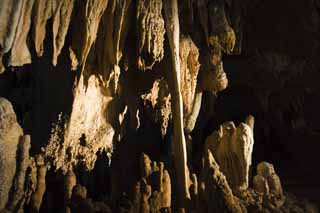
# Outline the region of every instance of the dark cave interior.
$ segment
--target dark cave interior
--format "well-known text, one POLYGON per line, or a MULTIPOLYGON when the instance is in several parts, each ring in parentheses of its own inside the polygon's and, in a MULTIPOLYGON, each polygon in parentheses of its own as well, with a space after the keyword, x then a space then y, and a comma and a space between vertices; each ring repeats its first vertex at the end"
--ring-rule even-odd
MULTIPOLYGON (((241 28, 242 32, 241 53, 232 55, 223 53, 222 58, 224 70, 228 77, 228 86, 225 90, 216 92, 203 91, 200 111, 194 128, 190 135, 191 142, 187 140, 189 170, 197 175, 201 174, 203 150, 206 139, 226 121, 233 121, 237 127, 249 114, 255 117, 254 133, 254 146, 252 154, 252 167, 256 168, 259 162, 264 161, 272 163, 280 178, 283 189, 292 193, 300 198, 305 198, 320 205, 320 174, 318 170, 320 143, 320 100, 320 2, 316 0, 246 1, 240 3, 235 0, 222 0, 217 2, 223 2, 229 21, 235 13, 232 9, 241 7, 241 28)), ((129 205, 126 199, 132 197, 130 190, 139 178, 139 159, 142 152, 147 154, 153 161, 162 161, 174 175, 173 163, 170 158, 172 134, 175 130, 172 122, 168 123, 167 132, 163 137, 161 130, 161 123, 155 121, 155 107, 141 99, 137 100, 131 93, 136 93, 140 96, 152 87, 152 82, 164 73, 154 71, 154 75, 148 71, 137 73, 131 72, 131 65, 127 58, 135 57, 136 42, 135 25, 129 22, 129 33, 125 42, 124 55, 118 64, 122 70, 129 66, 128 71, 121 71, 119 79, 122 94, 114 100, 116 111, 122 112, 124 105, 131 102, 138 103, 132 107, 139 111, 138 128, 133 128, 135 115, 130 105, 122 126, 117 126, 116 133, 122 132, 118 144, 114 144, 112 157, 107 157, 107 151, 98 152, 93 171, 88 171, 80 164, 74 171, 78 183, 86 187, 89 197, 100 202, 107 197, 107 203, 123 206, 129 205), (113 186, 112 172, 117 174, 120 191, 126 191, 122 198, 114 203, 110 191, 113 186)), ((4 73, 0 74, 0 95, 11 102, 18 121, 25 134, 30 134, 32 139, 30 156, 43 151, 43 147, 47 145, 52 134, 52 130, 60 115, 64 118, 69 118, 73 112, 76 85, 83 73, 80 68, 75 71, 70 70, 69 48, 75 40, 73 30, 78 27, 77 18, 73 16, 57 65, 53 66, 51 62, 53 49, 52 44, 52 18, 47 21, 43 56, 39 59, 30 37, 28 41, 33 63, 17 67, 7 67, 4 73)), ((40 212, 62 212, 65 206, 64 189, 64 174, 50 169, 46 175, 46 188, 40 212)), ((191 25, 188 20, 187 3, 195 5, 197 1, 179 0, 181 34, 190 35, 198 47, 201 55, 203 41, 198 37, 200 25, 196 16, 191 25)), ((173 194, 178 186, 178 180, 172 177, 173 194)), ((165 37, 164 52, 169 48, 169 41, 165 37)), ((84 147, 87 135, 82 132, 84 147)), ((9 53, 3 57, 4 63, 8 60, 9 53)), ((94 71, 83 74, 89 76, 95 75, 94 71)), ((95 54, 99 54, 99 49, 94 46, 95 54)), ((133 0, 131 4, 135 5, 140 0, 133 0)), ((122 212, 117 210, 114 206, 112 212, 122 212)), ((177 198, 172 195, 172 204, 177 198)), ((89 56, 88 63, 94 64, 89 56)), ((255 175, 257 171, 253 170, 251 176, 255 175)), ((83 212, 91 212, 84 207, 83 212)), ((80 7, 76 2, 74 8, 80 7)), ((96 37, 99 39, 100 30, 96 37)))

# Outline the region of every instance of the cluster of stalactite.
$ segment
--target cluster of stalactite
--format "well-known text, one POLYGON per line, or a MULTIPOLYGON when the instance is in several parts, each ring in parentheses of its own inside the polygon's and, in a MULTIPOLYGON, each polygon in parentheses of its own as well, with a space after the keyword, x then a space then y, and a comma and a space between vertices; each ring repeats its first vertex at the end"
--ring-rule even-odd
POLYGON ((37 212, 50 205, 41 201, 45 197, 47 173, 53 171, 62 175, 64 184, 63 209, 67 212, 168 212, 173 211, 202 212, 225 211, 230 212, 265 211, 289 211, 293 208, 303 211, 293 198, 286 202, 279 178, 272 165, 265 162, 258 165, 257 174, 253 179, 253 187, 250 187, 251 178, 250 174, 253 146, 253 117, 236 127, 234 123, 228 121, 206 139, 201 154, 201 172, 196 174, 189 162, 192 139, 191 133, 195 126, 201 106, 203 92, 217 93, 227 88, 228 82, 222 59, 223 55, 240 54, 242 40, 241 13, 244 6, 236 1, 182 0, 86 0, 1 0, 0 5, 0 72, 7 72, 18 67, 33 63, 36 58, 49 58, 53 67, 57 67, 63 63, 75 75, 71 113, 58 118, 51 130, 51 135, 39 153, 29 156, 29 150, 33 145, 29 135, 25 135, 16 120, 16 116, 9 101, 0 99, 0 162, 0 210, 19 211, 26 209, 37 212), (166 150, 167 156, 160 160, 153 161, 138 148, 130 149, 130 137, 141 128, 142 118, 149 117, 159 127, 162 139, 170 142, 166 150), (95 170, 100 153, 108 155, 111 173, 111 191, 109 200, 95 201, 88 196, 87 189, 80 179, 81 174, 95 170), (132 165, 125 160, 132 155, 135 160, 132 165))

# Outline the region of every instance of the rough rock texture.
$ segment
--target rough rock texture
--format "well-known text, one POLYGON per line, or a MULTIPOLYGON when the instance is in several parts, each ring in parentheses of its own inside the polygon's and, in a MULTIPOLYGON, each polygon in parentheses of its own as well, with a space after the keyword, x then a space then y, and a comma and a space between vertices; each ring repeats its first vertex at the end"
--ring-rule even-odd
POLYGON ((8 52, 11 48, 14 42, 15 37, 16 29, 18 25, 20 16, 22 9, 23 4, 24 0, 20 0, 12 1, 9 0, 5 1, 1 1, 0 6, 1 10, 0 11, 0 17, 1 21, 0 28, 0 43, 1 47, 0 52, 0 73, 2 73, 5 69, 3 65, 3 60, 2 58, 4 54, 8 52))
POLYGON ((216 211, 223 212, 235 212, 239 213, 242 212, 246 212, 246 210, 241 208, 239 200, 234 196, 230 187, 228 183, 225 175, 221 172, 218 164, 209 150, 208 149, 204 157, 204 166, 200 176, 200 193, 203 197, 203 199, 207 208, 206 212, 212 212, 216 211))
POLYGON ((254 141, 253 140, 253 129, 249 125, 242 123, 236 128, 233 122, 226 122, 220 127, 219 131, 216 131, 206 139, 206 149, 210 149, 219 163, 221 169, 226 176, 233 190, 246 190, 249 185, 249 172, 252 161, 252 154, 254 141))
POLYGON ((277 208, 281 207, 283 205, 284 201, 284 197, 280 179, 278 175, 275 172, 273 165, 269 163, 265 162, 262 162, 258 164, 257 169, 257 174, 254 179, 253 183, 257 190, 267 196, 271 203, 277 208))
POLYGON ((77 9, 75 15, 80 19, 74 24, 73 31, 75 39, 72 44, 72 48, 76 55, 82 70, 84 69, 87 58, 89 54, 91 48, 96 38, 100 20, 104 12, 107 7, 109 0, 91 0, 85 1, 78 2, 77 9), (81 27, 77 27, 80 25, 81 27))
POLYGON ((44 44, 43 44, 46 34, 46 26, 47 22, 50 18, 52 16, 53 6, 52 1, 47 1, 35 0, 34 14, 33 17, 33 31, 32 29, 33 34, 33 38, 36 52, 39 57, 43 55, 44 51, 44 44))
POLYGON ((37 182, 35 190, 31 198, 31 210, 34 211, 38 212, 40 209, 42 203, 44 192, 45 194, 46 186, 46 181, 45 179, 47 171, 47 167, 44 165, 40 165, 42 166, 38 166, 37 171, 37 182))
POLYGON ((201 89, 205 91, 209 91, 213 93, 216 93, 225 89, 228 85, 228 79, 223 67, 223 63, 221 59, 221 52, 219 52, 218 56, 216 53, 212 52, 208 49, 204 49, 202 55, 201 53, 200 61, 201 65, 199 75, 199 84, 201 89))
POLYGON ((59 56, 64 45, 66 35, 68 31, 72 13, 74 5, 74 0, 60 0, 52 4, 54 5, 55 3, 55 8, 53 8, 53 54, 52 63, 53 65, 57 65, 58 60, 58 56, 59 56))
POLYGON ((25 192, 25 187, 26 171, 30 164, 29 157, 29 151, 31 147, 31 139, 29 135, 26 135, 20 138, 17 155, 17 163, 16 172, 12 186, 11 192, 10 193, 10 197, 9 201, 7 205, 7 209, 13 211, 21 211, 23 210, 23 206, 25 202, 26 197, 25 192))
POLYGON ((25 64, 29 64, 32 62, 31 59, 31 55, 29 49, 27 45, 27 36, 28 36, 31 24, 31 16, 34 3, 34 0, 24 0, 22 5, 21 12, 18 23, 16 32, 15 33, 15 37, 12 46, 10 57, 8 64, 11 66, 21 66, 25 64))
POLYGON ((46 0, 1 0, 0 5, 0 72, 0 95, 11 101, 17 118, 0 120, 0 142, 2 162, 0 192, 2 209, 6 207, 4 211, 85 212, 154 212, 164 211, 209 212, 215 211, 252 212, 294 212, 313 211, 313 206, 290 195, 284 190, 298 192, 299 197, 309 196, 318 201, 319 177, 315 174, 319 145, 318 103, 319 93, 319 41, 320 5, 318 0, 292 1, 184 0, 46 0), (282 182, 270 163, 258 164, 257 174, 252 180, 250 166, 262 161, 273 162, 282 182), (140 153, 147 153, 157 164, 145 157, 140 166, 140 153), (23 129, 14 132, 10 122, 19 123, 23 129), (252 156, 253 128, 255 128, 255 154, 252 156), (240 122, 251 112, 257 119, 249 117, 245 124, 240 122), (311 187, 306 190, 298 184, 311 187), (32 142, 24 133, 32 136, 32 142))
MULTIPOLYGON (((199 51, 190 37, 182 37, 180 40, 180 70, 181 88, 181 92, 183 103, 184 125, 186 131, 191 132, 193 129, 200 109, 202 93, 197 90, 197 79, 200 66, 198 58, 199 56, 199 51)), ((144 101, 144 103, 149 102, 156 111, 156 116, 155 121, 161 123, 161 132, 164 137, 167 131, 168 124, 172 116, 172 112, 171 107, 172 103, 171 94, 169 88, 168 82, 171 83, 170 80, 166 80, 162 78, 155 80, 151 89, 146 93, 140 96, 144 101)))
POLYGON ((180 69, 181 89, 181 93, 183 101, 184 115, 185 115, 184 120, 184 124, 188 120, 191 115, 193 109, 195 97, 196 96, 197 80, 199 70, 200 66, 198 58, 199 58, 199 53, 198 49, 190 37, 181 37, 180 40, 180 69))
POLYGON ((51 159, 55 168, 67 172, 75 166, 80 165, 89 170, 93 169, 97 157, 96 154, 99 151, 107 150, 111 148, 114 131, 111 125, 107 121, 106 114, 108 105, 112 99, 104 95, 103 87, 100 86, 100 81, 96 76, 92 75, 88 82, 88 87, 85 87, 83 81, 83 77, 81 77, 78 87, 75 92, 75 99, 73 105, 73 110, 68 125, 64 127, 57 124, 56 128, 53 132, 51 136, 50 142, 45 149, 45 154, 47 158, 51 159), (61 131, 65 135, 61 138, 61 131))
POLYGON ((152 69, 154 63, 163 59, 164 53, 164 36, 165 32, 164 21, 162 14, 162 1, 160 0, 151 1, 139 0, 137 3, 137 16, 138 40, 139 38, 138 44, 140 59, 139 57, 138 66, 143 70, 148 69, 152 69))
POLYGON ((135 208, 137 212, 150 212, 146 210, 148 209, 152 212, 159 212, 160 210, 164 211, 165 210, 169 210, 171 206, 171 182, 170 177, 168 171, 164 167, 163 161, 158 163, 151 161, 148 156, 143 153, 141 156, 140 164, 141 176, 141 180, 137 184, 136 189, 135 200, 137 200, 135 208), (139 203, 139 198, 141 199, 139 203), (137 209, 141 209, 140 211, 137 209))
POLYGON ((68 205, 72 197, 72 193, 73 189, 76 185, 77 182, 76 177, 76 176, 72 170, 70 170, 66 175, 65 177, 64 192, 65 211, 70 211, 70 210, 68 205))
POLYGON ((118 84, 120 74, 120 70, 119 63, 123 55, 124 44, 126 40, 129 29, 129 23, 133 8, 131 0, 122 0, 120 1, 110 1, 106 10, 102 17, 98 33, 98 39, 95 46, 96 54, 96 67, 98 72, 102 74, 107 85, 110 89, 110 93, 113 94, 118 93, 118 84))
POLYGON ((172 103, 173 121, 173 144, 175 156, 174 157, 175 165, 177 173, 178 184, 180 185, 178 194, 179 204, 182 208, 185 204, 185 199, 189 198, 188 186, 187 167, 187 159, 186 142, 183 129, 183 103, 181 91, 181 77, 180 56, 179 52, 180 48, 179 41, 180 43, 180 29, 178 13, 178 4, 177 0, 165 0, 164 4, 165 24, 170 47, 171 57, 171 64, 172 62, 170 77, 172 80, 171 88, 168 89, 171 91, 173 105, 172 103))
MULTIPOLYGON (((5 208, 7 203, 9 199, 9 193, 16 173, 17 163, 16 165, 17 152, 19 144, 20 139, 23 135, 23 130, 17 122, 16 116, 13 110, 11 103, 7 100, 3 98, 0 98, 0 153, 1 151, 0 160, 0 170, 2 171, 0 174, 0 208, 1 210, 5 208)), ((16 185, 14 186, 18 188, 22 186, 16 185)))

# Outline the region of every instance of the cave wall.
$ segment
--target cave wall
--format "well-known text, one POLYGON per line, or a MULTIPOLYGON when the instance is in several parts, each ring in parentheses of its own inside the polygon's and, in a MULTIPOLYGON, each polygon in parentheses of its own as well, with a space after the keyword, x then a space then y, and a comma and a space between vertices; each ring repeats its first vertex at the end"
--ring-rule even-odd
MULTIPOLYGON (((17 118, 25 133, 32 135, 31 154, 42 152, 52 168, 66 174, 70 170, 92 170, 101 153, 112 153, 113 184, 112 199, 120 197, 120 192, 129 190, 139 178, 137 168, 141 151, 146 153, 154 160, 163 162, 174 171, 184 166, 196 174, 200 173, 205 139, 223 123, 232 120, 239 125, 250 113, 255 117, 253 165, 265 160, 273 163, 281 178, 285 179, 285 185, 297 193, 317 200, 319 185, 317 180, 320 176, 317 171, 319 128, 318 120, 319 96, 319 20, 320 3, 316 1, 237 1, 229 0, 205 1, 181 0, 177 2, 178 13, 174 15, 173 1, 111 0, 64 0, 44 2, 40 0, 4 0, 0 5, 0 56, 1 60, 0 71, 0 96, 8 99, 13 105, 17 118), (179 30, 169 25, 170 21, 179 23, 179 30), (184 153, 177 166, 177 152, 184 153), (127 181, 126 173, 132 174, 133 178, 127 181), (181 141, 182 148, 176 148, 181 141)), ((179 183, 184 181, 184 188, 188 185, 186 178, 181 181, 178 173, 172 176, 173 194, 181 191, 179 183)), ((82 177, 81 182, 88 184, 90 178, 82 177)), ((186 177, 187 170, 181 169, 186 177)), ((90 196, 93 190, 88 187, 90 196)))

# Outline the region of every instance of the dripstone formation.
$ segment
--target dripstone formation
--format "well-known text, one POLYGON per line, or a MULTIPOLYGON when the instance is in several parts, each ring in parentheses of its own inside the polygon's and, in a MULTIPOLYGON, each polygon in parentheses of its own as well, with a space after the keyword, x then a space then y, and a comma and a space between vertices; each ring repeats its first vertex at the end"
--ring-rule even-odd
MULTIPOLYGON (((283 172, 273 158, 255 153, 255 147, 260 150, 264 139, 261 135, 278 135, 276 130, 263 123, 268 119, 289 132, 283 122, 290 122, 290 127, 316 137, 318 132, 306 131, 308 123, 301 118, 291 119, 291 111, 300 111, 295 97, 274 98, 273 91, 291 84, 301 70, 317 70, 317 64, 310 63, 320 51, 315 38, 310 36, 315 45, 309 55, 293 56, 290 51, 291 45, 275 45, 272 50, 263 42, 263 30, 254 32, 256 12, 260 7, 258 1, 212 0, 15 0, 0 0, 0 212, 128 212, 132 213, 185 212, 316 212, 317 208, 311 202, 295 197, 282 179, 283 172), (249 87, 256 90, 256 102, 242 100, 242 95, 236 96, 241 100, 221 103, 228 94, 249 87), (263 87, 260 79, 280 85, 263 87), (236 116, 225 116, 229 110, 236 116), (269 118, 263 113, 270 113, 275 116, 269 118), (236 107, 246 105, 242 111, 236 107), (262 70, 260 74, 251 70, 262 70)), ((320 23, 319 5, 317 1, 307 1, 303 11, 310 11, 313 17, 306 16, 304 36, 319 35, 315 23, 320 23)), ((315 84, 310 84, 305 93, 317 91, 315 84)), ((275 28, 285 30, 281 21, 275 28)), ((290 15, 292 10, 280 10, 290 15)), ((291 3, 297 8, 302 5, 291 3)))

